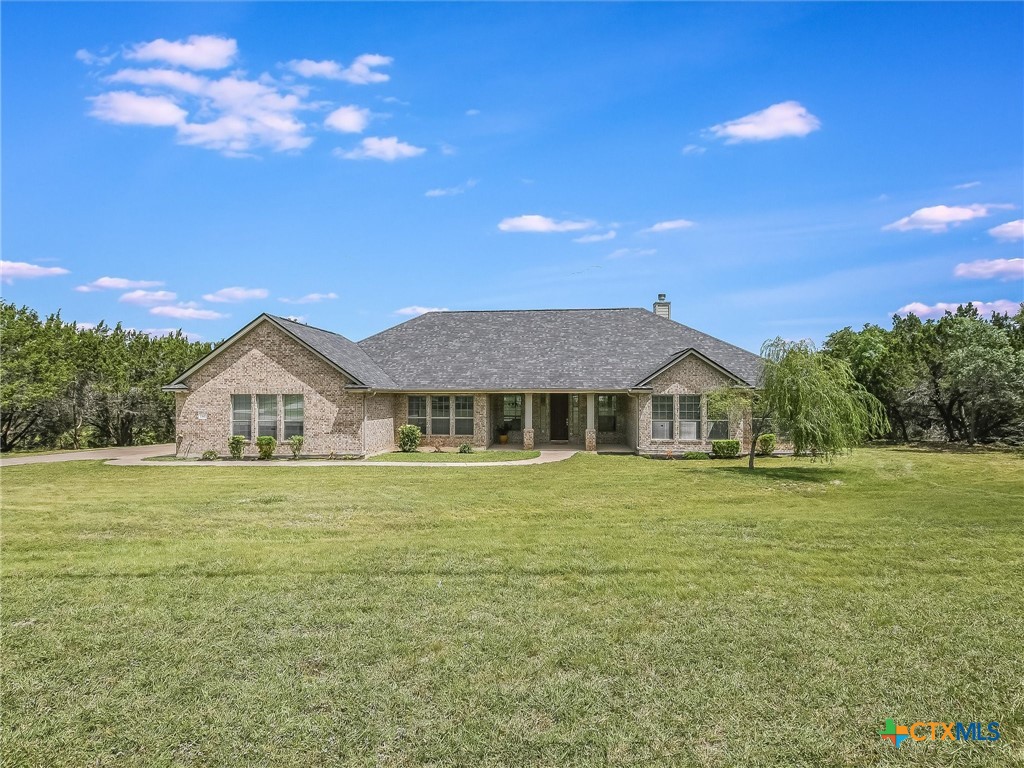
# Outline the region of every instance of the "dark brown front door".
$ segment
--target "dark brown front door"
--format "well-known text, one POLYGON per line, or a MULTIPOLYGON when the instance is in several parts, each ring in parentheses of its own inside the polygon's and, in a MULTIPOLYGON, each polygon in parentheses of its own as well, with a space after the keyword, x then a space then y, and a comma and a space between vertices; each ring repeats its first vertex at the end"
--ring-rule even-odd
POLYGON ((561 441, 568 440, 568 402, 569 396, 566 394, 550 394, 550 417, 551 421, 550 438, 554 441, 561 441))

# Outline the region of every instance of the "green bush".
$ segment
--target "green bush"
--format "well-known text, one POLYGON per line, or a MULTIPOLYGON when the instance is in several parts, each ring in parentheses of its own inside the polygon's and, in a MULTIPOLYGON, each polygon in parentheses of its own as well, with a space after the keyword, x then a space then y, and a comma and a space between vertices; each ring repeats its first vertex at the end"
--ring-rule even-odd
POLYGON ((756 444, 756 454, 760 456, 769 456, 773 454, 776 446, 776 435, 771 433, 766 433, 758 437, 756 444))
POLYGON ((469 443, 464 443, 459 446, 458 451, 461 454, 469 454, 474 452, 473 448, 469 443))
POLYGON ((418 426, 407 424, 400 427, 398 434, 400 451, 405 452, 413 452, 417 450, 421 442, 422 434, 418 426))
POLYGON ((299 459, 304 441, 304 437, 301 435, 294 435, 287 441, 292 454, 293 459, 299 459))
POLYGON ((234 435, 229 439, 228 444, 229 452, 232 459, 236 460, 240 460, 243 458, 243 454, 246 442, 246 438, 242 435, 234 435))
POLYGON ((713 455, 718 458, 733 458, 738 456, 740 451, 740 444, 738 440, 730 439, 724 439, 722 440, 714 440, 711 442, 713 455))
POLYGON ((709 457, 707 453, 698 451, 691 451, 683 454, 682 458, 686 460, 707 460, 709 457))
POLYGON ((201 460, 206 461, 213 461, 218 459, 218 453, 213 450, 205 450, 201 455, 201 460))
POLYGON ((267 460, 272 459, 277 447, 277 440, 272 436, 264 435, 256 438, 256 444, 258 452, 258 458, 261 460, 267 460))

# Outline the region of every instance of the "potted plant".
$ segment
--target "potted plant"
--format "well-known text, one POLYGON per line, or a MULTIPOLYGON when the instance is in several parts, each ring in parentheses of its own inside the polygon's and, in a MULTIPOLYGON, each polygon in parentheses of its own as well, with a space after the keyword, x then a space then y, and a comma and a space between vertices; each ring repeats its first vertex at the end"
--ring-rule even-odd
POLYGON ((500 444, 507 444, 510 427, 508 423, 502 422, 497 428, 498 440, 500 444))

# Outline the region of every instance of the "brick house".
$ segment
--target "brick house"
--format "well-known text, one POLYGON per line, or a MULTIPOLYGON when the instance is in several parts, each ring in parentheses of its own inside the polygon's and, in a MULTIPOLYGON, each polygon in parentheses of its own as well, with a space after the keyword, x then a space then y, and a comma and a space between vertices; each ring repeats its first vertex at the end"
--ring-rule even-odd
POLYGON ((652 311, 638 308, 609 309, 434 312, 424 314, 357 343, 338 334, 267 314, 260 315, 164 388, 175 394, 179 453, 195 454, 210 449, 226 455, 229 436, 240 433, 248 439, 247 454, 255 455, 254 437, 265 434, 277 437, 281 454, 289 451, 284 441, 296 434, 304 435, 304 455, 365 455, 394 450, 400 425, 418 424, 428 445, 457 446, 465 442, 482 449, 498 441, 498 430, 508 433, 508 444, 528 448, 551 443, 576 445, 586 450, 616 449, 648 454, 710 449, 710 440, 729 437, 744 441, 744 423, 731 423, 724 414, 709 413, 707 393, 726 386, 754 387, 762 365, 758 356, 671 320, 671 305, 661 294, 652 311))

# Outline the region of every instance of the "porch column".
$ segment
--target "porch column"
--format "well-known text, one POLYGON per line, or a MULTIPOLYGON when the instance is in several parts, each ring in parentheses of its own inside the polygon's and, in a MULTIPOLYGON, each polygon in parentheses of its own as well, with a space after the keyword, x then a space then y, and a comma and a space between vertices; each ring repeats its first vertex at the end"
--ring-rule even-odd
POLYGON ((533 450, 535 443, 534 432, 532 420, 533 412, 533 397, 532 393, 524 393, 524 408, 523 415, 524 419, 523 428, 523 448, 526 450, 533 450))
POLYGON ((596 398, 594 393, 588 393, 586 401, 586 418, 585 451, 596 451, 596 446, 597 432, 595 426, 595 404, 596 398))

